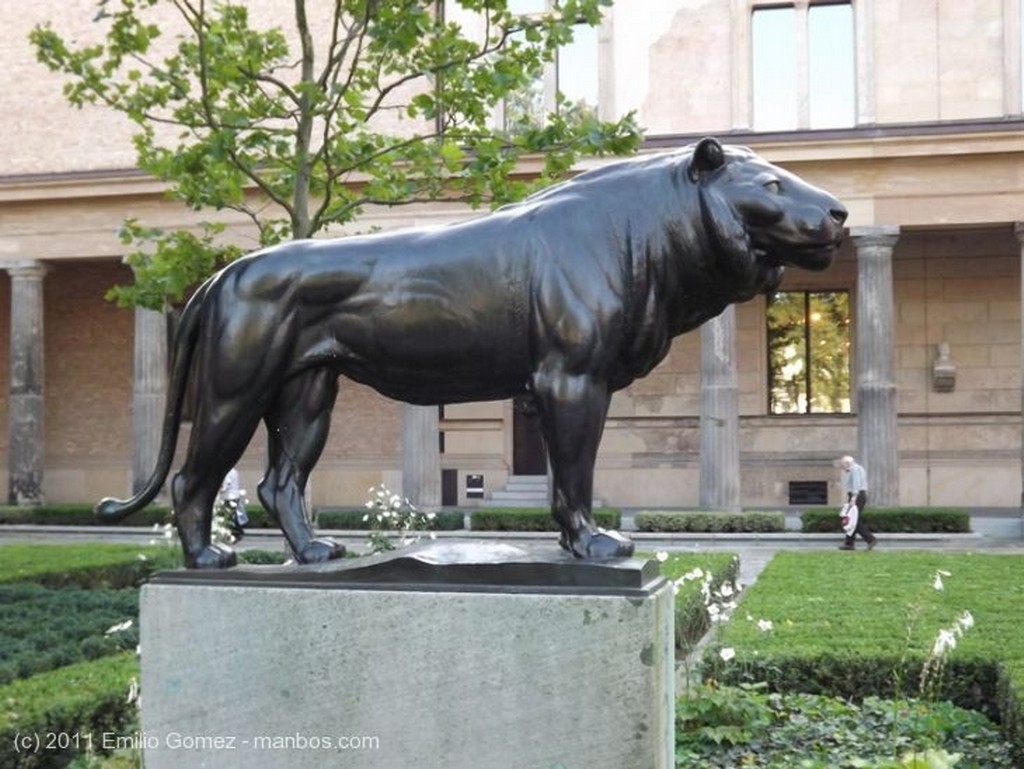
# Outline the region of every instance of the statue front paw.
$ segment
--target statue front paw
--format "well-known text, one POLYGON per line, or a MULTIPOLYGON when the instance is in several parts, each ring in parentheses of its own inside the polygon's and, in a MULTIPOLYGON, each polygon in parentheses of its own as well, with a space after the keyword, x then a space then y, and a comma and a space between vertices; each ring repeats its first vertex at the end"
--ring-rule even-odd
POLYGON ((310 541, 297 556, 298 562, 307 564, 312 563, 319 563, 337 559, 344 557, 346 547, 328 538, 318 538, 310 541))
POLYGON ((235 566, 237 562, 237 556, 233 549, 224 544, 212 544, 205 547, 195 555, 185 554, 186 567, 190 569, 222 569, 235 566))
POLYGON ((583 530, 576 536, 563 532, 560 539, 560 545, 578 558, 589 559, 624 558, 633 556, 635 543, 617 531, 597 528, 592 531, 583 530))

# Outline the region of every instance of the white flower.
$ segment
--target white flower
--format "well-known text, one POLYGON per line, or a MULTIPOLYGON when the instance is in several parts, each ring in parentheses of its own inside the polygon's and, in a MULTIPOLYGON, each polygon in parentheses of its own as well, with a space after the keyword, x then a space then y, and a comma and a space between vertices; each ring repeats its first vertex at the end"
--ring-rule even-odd
POLYGON ((669 557, 667 551, 659 551, 655 553, 655 558, 658 562, 662 563, 666 561, 669 557))
POLYGON ((752 621, 755 619, 754 618, 749 612, 747 613, 746 614, 746 620, 748 621, 752 621))
POLYGON ((723 661, 727 662, 731 660, 735 657, 735 649, 731 647, 726 647, 720 650, 719 655, 723 661))
POLYGON ((951 631, 947 629, 940 629, 933 647, 932 655, 936 657, 941 657, 948 651, 956 647, 956 635, 951 631))
POLYGON ((937 591, 943 591, 944 587, 940 573, 936 572, 933 584, 933 588, 937 591))
POLYGON ((957 620, 958 626, 965 630, 969 629, 974 626, 974 620, 973 616, 969 611, 965 611, 957 620))
POLYGON ((133 624, 133 620, 129 619, 121 623, 116 624, 112 626, 105 631, 105 635, 111 635, 129 629, 133 624))
POLYGON ((757 622, 758 629, 764 632, 769 632, 773 630, 773 624, 771 620, 762 619, 757 622))
POLYGON ((735 591, 730 583, 723 583, 719 589, 719 594, 724 598, 728 598, 732 596, 735 591))
POLYGON ((702 578, 705 575, 701 568, 696 567, 687 573, 684 577, 689 580, 694 580, 702 578))

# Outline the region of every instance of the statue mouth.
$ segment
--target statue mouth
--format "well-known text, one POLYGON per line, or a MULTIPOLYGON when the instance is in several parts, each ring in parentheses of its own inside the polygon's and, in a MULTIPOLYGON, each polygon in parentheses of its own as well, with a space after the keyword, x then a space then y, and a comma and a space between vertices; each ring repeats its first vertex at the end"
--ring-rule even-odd
POLYGON ((754 248, 753 253, 758 262, 769 267, 793 266, 814 271, 822 271, 831 265, 837 250, 837 245, 834 241, 826 243, 801 247, 783 247, 770 250, 763 248, 754 248))

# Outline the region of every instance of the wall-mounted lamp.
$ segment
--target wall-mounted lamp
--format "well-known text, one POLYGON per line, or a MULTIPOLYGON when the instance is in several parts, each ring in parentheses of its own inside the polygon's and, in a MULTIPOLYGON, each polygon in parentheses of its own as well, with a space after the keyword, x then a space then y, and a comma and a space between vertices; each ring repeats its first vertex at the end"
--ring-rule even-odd
POLYGON ((932 374, 932 381, 934 392, 954 392, 956 381, 956 364, 950 359, 950 348, 948 342, 942 341, 937 346, 937 355, 933 363, 932 374))

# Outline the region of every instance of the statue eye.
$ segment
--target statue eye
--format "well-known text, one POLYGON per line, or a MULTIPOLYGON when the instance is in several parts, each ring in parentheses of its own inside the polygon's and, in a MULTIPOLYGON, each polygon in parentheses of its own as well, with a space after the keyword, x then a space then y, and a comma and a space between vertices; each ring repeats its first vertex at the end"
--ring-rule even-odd
POLYGON ((772 179, 764 183, 764 188, 773 194, 781 194, 781 185, 778 180, 772 179))

